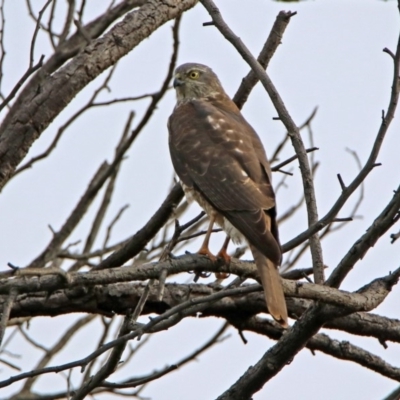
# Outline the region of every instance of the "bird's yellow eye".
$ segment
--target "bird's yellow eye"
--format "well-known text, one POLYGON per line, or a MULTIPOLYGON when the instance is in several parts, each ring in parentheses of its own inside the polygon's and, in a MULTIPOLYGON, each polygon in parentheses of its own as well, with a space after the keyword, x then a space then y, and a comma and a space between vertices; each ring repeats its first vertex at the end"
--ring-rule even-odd
POLYGON ((198 79, 199 75, 199 72, 194 70, 189 72, 189 76, 190 78, 196 80, 194 79, 198 79))

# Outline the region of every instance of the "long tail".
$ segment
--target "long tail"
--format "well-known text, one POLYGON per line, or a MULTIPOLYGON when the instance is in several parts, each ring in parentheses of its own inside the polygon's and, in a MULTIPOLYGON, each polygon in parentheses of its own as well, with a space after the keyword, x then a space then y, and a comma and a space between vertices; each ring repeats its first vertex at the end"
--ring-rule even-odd
POLYGON ((251 250, 259 273, 261 278, 262 285, 264 289, 265 298, 268 310, 272 317, 280 324, 284 327, 288 327, 288 319, 286 303, 280 276, 276 265, 272 262, 254 246, 250 245, 251 250))

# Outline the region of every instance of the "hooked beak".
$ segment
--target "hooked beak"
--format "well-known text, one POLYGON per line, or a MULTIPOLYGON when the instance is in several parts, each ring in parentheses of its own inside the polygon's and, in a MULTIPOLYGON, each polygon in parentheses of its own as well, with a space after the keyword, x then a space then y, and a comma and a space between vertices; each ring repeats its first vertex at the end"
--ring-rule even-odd
POLYGON ((184 83, 185 82, 180 79, 178 78, 180 77, 176 77, 173 82, 174 89, 175 88, 182 86, 184 83))

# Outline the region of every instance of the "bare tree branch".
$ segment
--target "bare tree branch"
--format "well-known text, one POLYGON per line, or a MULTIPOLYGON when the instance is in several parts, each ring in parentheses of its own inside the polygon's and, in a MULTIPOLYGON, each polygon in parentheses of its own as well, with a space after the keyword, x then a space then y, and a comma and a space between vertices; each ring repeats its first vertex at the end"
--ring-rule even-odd
POLYGON ((117 383, 103 382, 102 385, 103 387, 116 388, 126 388, 135 387, 150 382, 163 376, 181 367, 187 363, 197 359, 197 357, 204 352, 214 345, 223 341, 225 338, 221 337, 224 332, 226 331, 229 326, 229 323, 224 323, 222 327, 203 345, 192 353, 187 356, 181 360, 166 367, 159 371, 154 372, 145 376, 138 378, 131 378, 124 381, 125 382, 117 383))
MULTIPOLYGON (((317 350, 323 353, 342 360, 351 361, 393 380, 400 381, 400 369, 389 364, 379 357, 347 341, 332 340, 327 334, 315 334, 308 342, 306 347, 313 352, 317 350)), ((282 336, 282 332, 274 324, 267 320, 257 317, 253 317, 243 322, 239 322, 238 329, 247 330, 268 336, 273 339, 277 340, 282 336)))
MULTIPOLYGON (((65 332, 55 345, 48 349, 41 359, 34 368, 37 369, 41 369, 45 367, 51 360, 54 356, 62 350, 72 337, 75 334, 83 327, 92 321, 96 316, 94 315, 89 315, 79 319, 68 329, 65 332)), ((26 380, 21 390, 22 393, 26 392, 28 393, 37 379, 37 377, 33 377, 30 379, 26 380)))
MULTIPOLYGON (((296 13, 286 13, 281 11, 276 18, 269 35, 257 59, 260 65, 265 69, 266 69, 277 48, 281 43, 282 37, 291 18, 296 13)), ((240 109, 241 109, 247 100, 250 93, 259 80, 256 74, 253 70, 251 70, 243 79, 235 95, 232 99, 240 109)))
POLYGON ((19 108, 16 112, 10 111, 10 115, 14 115, 13 124, 7 117, 0 128, 0 188, 2 188, 11 177, 16 167, 25 155, 31 145, 40 135, 49 124, 65 107, 79 91, 106 69, 114 64, 160 26, 169 20, 178 16, 184 11, 194 6, 196 0, 175 0, 167 3, 156 0, 150 0, 141 7, 140 12, 134 12, 126 16, 124 20, 107 32, 101 40, 93 40, 84 53, 80 53, 68 64, 52 75, 51 80, 45 80, 41 83, 39 95, 36 88, 26 99, 25 107, 18 103, 19 108), (28 125, 23 115, 30 115, 30 122, 28 125), (47 112, 43 113, 44 108, 47 112))

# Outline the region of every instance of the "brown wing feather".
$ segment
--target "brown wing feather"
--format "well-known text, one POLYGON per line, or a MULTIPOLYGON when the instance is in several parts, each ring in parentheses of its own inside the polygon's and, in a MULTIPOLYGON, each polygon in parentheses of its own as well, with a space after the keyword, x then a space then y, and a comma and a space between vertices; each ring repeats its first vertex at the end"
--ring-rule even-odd
POLYGON ((256 210, 254 211, 228 212, 223 214, 241 233, 246 232, 245 236, 250 243, 261 251, 263 255, 267 257, 276 265, 280 265, 281 261, 281 249, 279 243, 267 227, 265 221, 266 216, 264 210, 256 210))
POLYGON ((212 101, 193 100, 177 106, 170 118, 169 123, 170 136, 169 141, 172 161, 178 175, 185 185, 196 189, 241 232, 250 242, 275 263, 279 264, 281 256, 277 229, 272 229, 272 236, 263 217, 264 212, 268 212, 275 226, 275 199, 270 179, 268 162, 260 140, 254 131, 237 110, 225 101, 215 105, 212 101))

